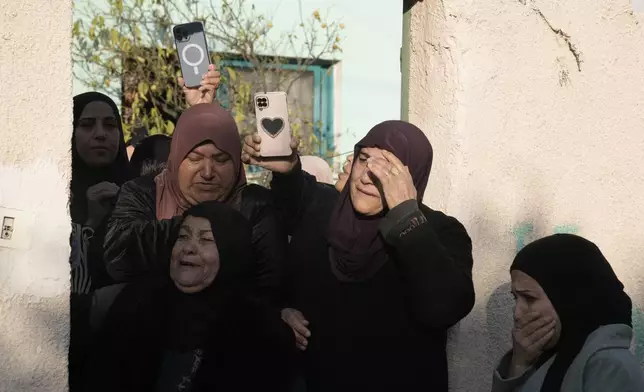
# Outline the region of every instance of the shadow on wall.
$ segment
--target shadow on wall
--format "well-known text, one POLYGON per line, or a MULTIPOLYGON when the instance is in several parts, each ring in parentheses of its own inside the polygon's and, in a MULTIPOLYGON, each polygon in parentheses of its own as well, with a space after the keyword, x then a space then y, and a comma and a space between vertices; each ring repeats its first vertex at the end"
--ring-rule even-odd
POLYGON ((26 296, 10 297, 2 294, 0 305, 0 348, 0 390, 5 391, 25 391, 64 390, 67 385, 67 361, 60 358, 67 358, 69 325, 68 303, 69 299, 65 296, 58 298, 34 298, 26 296), (44 345, 35 346, 30 342, 45 342, 44 345))

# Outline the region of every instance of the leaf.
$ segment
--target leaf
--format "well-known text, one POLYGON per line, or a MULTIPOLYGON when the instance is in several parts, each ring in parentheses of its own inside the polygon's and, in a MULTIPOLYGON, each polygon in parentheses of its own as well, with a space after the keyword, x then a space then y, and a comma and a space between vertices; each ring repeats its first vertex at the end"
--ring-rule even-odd
POLYGON ((117 46, 119 42, 119 34, 117 30, 113 29, 111 29, 110 32, 110 41, 113 46, 117 46))
POLYGON ((142 98, 146 96, 148 94, 149 90, 149 86, 148 84, 144 82, 140 82, 137 87, 137 90, 140 95, 142 98))
POLYGON ((172 135, 174 132, 175 128, 174 124, 170 121, 168 120, 166 123, 166 130, 165 134, 168 135, 172 135))
POLYGON ((81 26, 80 24, 81 22, 77 20, 77 21, 74 22, 72 30, 72 34, 74 37, 78 37, 80 34, 80 30, 81 26))
POLYGON ((229 75, 229 78, 232 83, 236 82, 237 78, 237 74, 235 70, 231 67, 227 67, 226 69, 229 75))
POLYGON ((165 99, 166 103, 168 103, 172 101, 173 95, 173 90, 172 88, 168 88, 166 91, 166 95, 165 99))

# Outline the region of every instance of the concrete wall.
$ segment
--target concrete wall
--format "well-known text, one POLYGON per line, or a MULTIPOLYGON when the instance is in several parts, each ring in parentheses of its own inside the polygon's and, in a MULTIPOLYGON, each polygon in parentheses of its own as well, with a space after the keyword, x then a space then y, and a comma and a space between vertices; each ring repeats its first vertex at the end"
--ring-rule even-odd
POLYGON ((511 309, 508 268, 518 249, 533 239, 555 232, 576 232, 596 242, 605 253, 639 309, 634 314, 639 339, 638 356, 644 358, 644 318, 640 309, 644 306, 644 202, 644 66, 644 13, 633 13, 631 0, 602 1, 568 0, 495 0, 486 2, 427 0, 416 5, 412 12, 411 47, 410 120, 426 131, 435 148, 435 164, 425 199, 427 203, 459 218, 466 226, 474 242, 476 305, 471 315, 454 330, 450 347, 452 387, 456 391, 488 391, 494 362, 510 347, 511 309))
POLYGON ((27 249, 0 248, 0 391, 65 391, 67 387, 68 307, 69 277, 69 219, 67 211, 67 190, 70 172, 70 145, 72 113, 71 100, 71 66, 70 53, 72 9, 71 0, 25 1, 10 0, 2 3, 0 51, 0 160, 0 208, 18 209, 34 218, 34 224, 26 228, 22 223, 28 220, 16 219, 16 231, 24 229, 29 241, 27 249))

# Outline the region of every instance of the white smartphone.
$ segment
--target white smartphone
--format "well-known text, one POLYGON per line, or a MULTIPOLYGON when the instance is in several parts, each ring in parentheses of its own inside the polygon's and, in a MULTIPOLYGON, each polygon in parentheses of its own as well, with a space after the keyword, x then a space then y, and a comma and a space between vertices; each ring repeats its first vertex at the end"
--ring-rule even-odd
POLYGON ((287 94, 284 92, 264 92, 254 94, 254 100, 257 131, 262 138, 260 154, 263 157, 275 157, 290 156, 293 152, 290 146, 292 136, 288 114, 287 94))

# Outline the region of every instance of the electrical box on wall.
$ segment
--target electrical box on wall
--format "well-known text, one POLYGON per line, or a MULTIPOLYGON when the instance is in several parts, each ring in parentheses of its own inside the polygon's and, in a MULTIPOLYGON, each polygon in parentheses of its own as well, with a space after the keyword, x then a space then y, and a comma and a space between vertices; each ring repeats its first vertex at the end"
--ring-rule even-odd
POLYGON ((25 211, 0 207, 0 248, 27 249, 30 247, 30 242, 33 226, 34 219, 33 215, 25 211))

